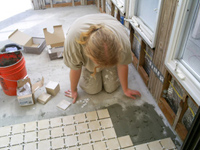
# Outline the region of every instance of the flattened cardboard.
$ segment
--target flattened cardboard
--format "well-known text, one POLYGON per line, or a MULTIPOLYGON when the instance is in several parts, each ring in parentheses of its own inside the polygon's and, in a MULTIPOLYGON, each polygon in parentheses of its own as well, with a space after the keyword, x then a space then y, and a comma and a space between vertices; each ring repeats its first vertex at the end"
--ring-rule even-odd
POLYGON ((48 32, 47 29, 48 28, 44 28, 43 30, 45 38, 47 45, 50 45, 52 49, 54 47, 59 47, 64 46, 64 42, 65 38, 64 33, 62 27, 62 25, 58 25, 53 27, 54 28, 54 32, 52 33, 48 32))
POLYGON ((18 80, 17 85, 17 90, 20 90, 18 89, 22 87, 28 82, 30 85, 30 89, 31 87, 32 94, 25 95, 21 96, 17 95, 18 103, 19 101, 20 106, 27 106, 35 104, 35 101, 34 92, 38 89, 43 86, 44 82, 44 78, 42 78, 42 80, 38 82, 33 85, 32 86, 30 78, 28 78, 24 79, 18 80))
POLYGON ((22 32, 17 29, 17 30, 14 31, 8 38, 12 41, 24 47, 24 51, 27 53, 40 54, 46 46, 45 40, 44 38, 32 37, 22 32))

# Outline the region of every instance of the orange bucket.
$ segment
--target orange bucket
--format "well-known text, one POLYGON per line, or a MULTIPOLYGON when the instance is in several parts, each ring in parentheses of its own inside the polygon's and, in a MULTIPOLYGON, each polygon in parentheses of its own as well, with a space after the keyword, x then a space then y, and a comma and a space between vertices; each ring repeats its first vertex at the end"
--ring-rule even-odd
POLYGON ((25 60, 21 52, 19 50, 18 52, 8 53, 0 54, 0 83, 5 94, 9 95, 10 96, 14 96, 16 95, 17 81, 18 80, 25 78, 27 75, 26 67, 25 64, 25 60))

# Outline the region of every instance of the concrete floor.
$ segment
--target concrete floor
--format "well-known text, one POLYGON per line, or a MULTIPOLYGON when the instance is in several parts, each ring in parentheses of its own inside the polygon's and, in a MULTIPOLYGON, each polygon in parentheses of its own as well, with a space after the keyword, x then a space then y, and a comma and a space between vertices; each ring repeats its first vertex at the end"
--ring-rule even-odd
MULTIPOLYGON (((34 105, 26 107, 20 107, 16 98, 16 96, 6 96, 0 86, 0 127, 10 125, 44 119, 75 114, 106 108, 109 110, 114 126, 116 130, 117 136, 123 136, 129 134, 134 144, 140 144, 169 137, 171 137, 177 146, 180 147, 181 142, 175 132, 171 129, 169 124, 156 103, 155 100, 150 93, 132 64, 129 65, 129 87, 136 90, 141 91, 142 97, 135 100, 125 97, 121 87, 117 89, 114 93, 108 94, 104 91, 103 91, 96 95, 88 95, 78 87, 79 95, 78 100, 76 104, 72 104, 68 109, 64 111, 56 107, 59 102, 64 99, 71 102, 73 100, 64 96, 64 92, 70 88, 69 75, 70 69, 65 66, 62 59, 50 61, 46 49, 39 55, 23 53, 26 61, 26 67, 28 74, 33 84, 44 77, 44 85, 45 85, 50 81, 54 81, 59 82, 61 88, 59 93, 54 97, 45 105, 38 103, 34 105), (90 99, 87 103, 86 99, 90 99)), ((91 5, 89 6, 82 6, 58 8, 54 8, 34 11, 35 10, 30 10, 5 20, 0 23, 0 47, 2 47, 6 44, 12 42, 6 39, 16 28, 34 37, 44 37, 43 28, 48 28, 49 31, 53 32, 53 26, 61 24, 65 34, 73 21, 80 17, 85 15, 99 12, 96 6, 91 5)), ((43 92, 45 92, 44 86, 34 94, 36 98, 43 92)))

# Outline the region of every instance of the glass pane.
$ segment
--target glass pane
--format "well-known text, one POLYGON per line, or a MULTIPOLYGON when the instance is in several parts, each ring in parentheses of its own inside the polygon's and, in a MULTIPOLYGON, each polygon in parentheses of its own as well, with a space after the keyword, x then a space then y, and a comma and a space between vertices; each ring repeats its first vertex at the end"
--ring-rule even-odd
POLYGON ((156 24, 157 14, 157 12, 159 8, 158 9, 159 0, 138 0, 137 3, 138 1, 138 6, 136 15, 141 19, 144 23, 145 24, 154 32, 156 24))
POLYGON ((189 33, 187 38, 186 41, 182 56, 181 58, 183 63, 198 80, 200 79, 199 76, 200 78, 200 13, 199 8, 200 7, 196 8, 196 13, 193 18, 192 23, 189 27, 188 25, 189 31, 189 33))

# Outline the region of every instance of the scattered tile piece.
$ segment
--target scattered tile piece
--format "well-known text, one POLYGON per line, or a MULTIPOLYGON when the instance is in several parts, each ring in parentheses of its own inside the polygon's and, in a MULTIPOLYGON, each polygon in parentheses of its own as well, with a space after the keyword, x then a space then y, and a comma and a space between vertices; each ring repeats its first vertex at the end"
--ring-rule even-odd
POLYGON ((111 118, 106 119, 100 120, 101 127, 104 128, 104 129, 113 127, 113 124, 111 118))
POLYGON ((63 136, 63 132, 62 127, 57 127, 59 128, 55 128, 51 129, 51 136, 52 138, 59 137, 63 136))
POLYGON ((63 122, 63 125, 69 125, 74 124, 74 116, 72 115, 70 116, 66 116, 62 118, 63 122))
POLYGON ((88 127, 87 123, 83 123, 76 125, 76 129, 78 133, 83 133, 88 131, 88 127))
POLYGON ((92 145, 90 144, 85 144, 87 145, 82 145, 80 148, 80 150, 93 150, 92 145))
POLYGON ((50 131, 48 130, 42 130, 38 131, 38 139, 41 140, 49 139, 50 137, 50 131))
POLYGON ((46 141, 40 141, 38 144, 38 150, 50 150, 51 146, 50 148, 50 141, 48 140, 44 140, 46 141))
POLYGON ((90 137, 89 133, 86 133, 78 135, 78 138, 79 144, 86 144, 90 142, 90 137))
POLYGON ((119 143, 117 139, 111 139, 106 141, 107 147, 109 149, 120 149, 120 147, 119 143))
POLYGON ((60 91, 60 87, 58 82, 49 81, 49 83, 45 86, 47 93, 53 95, 53 96, 58 95, 56 94, 60 91))
POLYGON ((99 119, 109 118, 110 117, 109 113, 107 109, 103 109, 101 110, 97 110, 97 112, 99 119))
POLYGON ((105 142, 97 142, 93 144, 94 150, 106 150, 106 147, 105 142))
POLYGON ((4 127, 0 127, 0 137, 3 136, 11 135, 10 134, 11 130, 11 126, 8 126, 4 127))
POLYGON ((75 122, 77 123, 81 123, 85 122, 86 118, 85 119, 85 114, 83 113, 79 114, 76 114, 75 117, 75 122))
POLYGON ((57 118, 50 119, 50 123, 51 127, 58 127, 62 125, 61 118, 59 117, 57 118))
POLYGON ((89 123, 88 126, 89 124, 89 129, 93 131, 101 129, 101 127, 98 121, 91 121, 93 122, 89 122, 89 123))
POLYGON ((133 146, 132 140, 131 139, 129 135, 121 137, 119 137, 118 140, 121 147, 122 148, 130 147, 133 146))
POLYGON ((59 103, 58 103, 57 107, 61 108, 62 110, 66 110, 71 104, 71 103, 65 100, 63 100, 59 103))
POLYGON ((154 142, 150 142, 148 145, 149 148, 153 150, 159 150, 163 149, 159 141, 152 141, 154 142))
POLYGON ((0 140, 0 148, 3 147, 5 147, 9 145, 9 137, 5 136, 7 137, 1 137, 0 140))
POLYGON ((25 132, 35 131, 37 129, 36 122, 27 122, 29 123, 25 123, 25 132))
POLYGON ((78 144, 77 139, 78 138, 74 135, 72 136, 67 136, 65 139, 65 143, 67 147, 74 146, 76 146, 78 144))
POLYGON ((24 124, 16 124, 18 125, 13 125, 12 128, 12 134, 14 134, 23 133, 24 131, 24 124))
POLYGON ((87 112, 86 115, 88 121, 94 121, 98 119, 98 117, 96 111, 91 111, 93 112, 87 112))
POLYGON ((70 126, 65 126, 64 129, 64 135, 71 135, 75 134, 76 130, 75 132, 75 126, 73 125, 68 125, 70 126))
POLYGON ((25 142, 32 142, 36 141, 37 137, 36 132, 29 132, 25 134, 25 142))
POLYGON ((49 127, 49 120, 48 119, 46 120, 42 120, 38 121, 38 128, 39 130, 44 129, 48 129, 49 127))
POLYGON ((57 149, 65 147, 64 146, 64 139, 62 138, 55 138, 57 139, 52 139, 51 143, 52 141, 52 149, 57 149))
MULTIPOLYGON (((36 143, 28 143, 24 145, 24 150, 36 150, 36 143)), ((39 141, 39 143, 40 143, 40 142, 39 141)), ((21 150, 21 149, 20 148, 20 150, 21 150)))
POLYGON ((38 102, 42 104, 45 104, 50 100, 51 96, 50 94, 44 93, 40 95, 37 99, 38 102))
POLYGON ((13 135, 11 138, 11 145, 13 145, 22 144, 23 142, 23 135, 19 134, 15 134, 17 135, 13 135))
POLYGON ((12 146, 12 148, 10 149, 15 150, 23 150, 23 146, 21 145, 15 145, 17 146, 12 146))
POLYGON ((138 145, 134 148, 137 150, 149 150, 148 146, 146 145, 148 144, 140 144, 142 145, 138 145))
POLYGON ((101 131, 95 131, 91 133, 91 140, 96 142, 97 141, 101 141, 103 139, 103 135, 101 131))
POLYGON ((107 139, 116 138, 117 136, 115 131, 114 128, 110 128, 103 130, 104 137, 107 139))
POLYGON ((176 148, 175 144, 173 142, 171 139, 172 138, 165 138, 167 139, 162 139, 160 142, 163 147, 163 148, 168 149, 172 149, 176 148))

